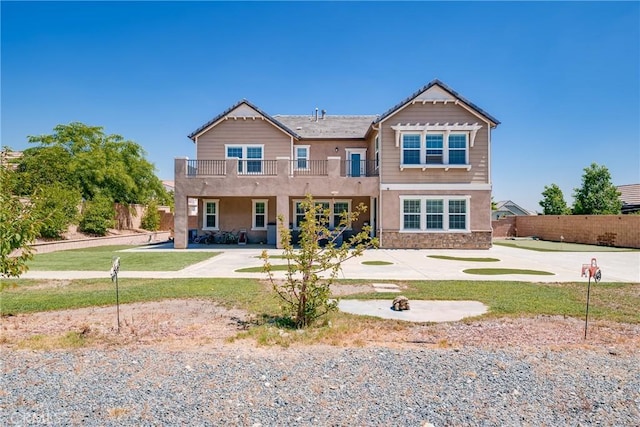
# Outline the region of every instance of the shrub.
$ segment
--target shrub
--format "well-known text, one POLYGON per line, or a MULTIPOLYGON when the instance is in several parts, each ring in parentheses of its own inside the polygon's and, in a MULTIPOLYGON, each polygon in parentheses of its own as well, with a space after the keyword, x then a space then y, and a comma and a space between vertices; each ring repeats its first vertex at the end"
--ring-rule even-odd
POLYGON ((153 231, 159 230, 161 218, 158 209, 158 204, 156 200, 152 199, 148 204, 146 208, 145 212, 141 220, 141 227, 146 230, 153 231))
POLYGON ((78 217, 78 206, 81 200, 80 191, 64 187, 62 184, 55 183, 44 188, 37 189, 32 198, 34 206, 34 215, 42 221, 42 225, 40 229, 40 236, 48 238, 59 238, 68 228, 72 224, 77 223, 78 217))
POLYGON ((100 236, 106 235, 108 229, 113 227, 115 224, 115 211, 112 200, 103 195, 97 195, 93 200, 85 202, 79 226, 80 231, 100 236))

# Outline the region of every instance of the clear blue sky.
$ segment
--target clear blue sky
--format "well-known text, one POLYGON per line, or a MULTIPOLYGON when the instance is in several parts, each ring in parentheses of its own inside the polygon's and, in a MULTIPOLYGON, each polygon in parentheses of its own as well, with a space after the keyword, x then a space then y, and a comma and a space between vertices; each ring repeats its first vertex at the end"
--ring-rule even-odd
POLYGON ((173 158, 181 156, 195 157, 193 144, 186 135, 243 97, 248 99, 270 114, 309 114, 316 106, 333 114, 380 114, 436 77, 503 122, 493 133, 493 177, 495 201, 510 199, 526 208, 536 210, 545 184, 558 183, 569 203, 585 168, 594 161, 609 168, 615 185, 640 183, 640 2, 551 2, 535 3, 513 2, 300 3, 144 2, 1 2, 1 57, 1 143, 16 149, 27 149, 26 136, 48 133, 58 124, 76 121, 104 127, 107 133, 117 133, 144 146, 161 179, 173 179, 173 158))

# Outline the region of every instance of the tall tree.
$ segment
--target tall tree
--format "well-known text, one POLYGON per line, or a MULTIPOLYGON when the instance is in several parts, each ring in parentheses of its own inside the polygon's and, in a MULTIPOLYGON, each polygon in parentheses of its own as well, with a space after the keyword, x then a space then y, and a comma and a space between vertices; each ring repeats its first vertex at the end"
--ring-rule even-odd
POLYGON ((574 196, 575 200, 573 210, 573 214, 599 215, 616 214, 621 214, 622 202, 619 197, 620 193, 611 181, 611 176, 608 169, 593 162, 589 167, 585 168, 582 178, 582 187, 574 189, 574 196))
POLYGON ((545 186, 542 193, 543 199, 539 203, 542 208, 545 215, 565 215, 570 213, 570 210, 567 205, 562 191, 557 184, 554 183, 549 186, 545 186))
POLYGON ((155 167, 145 159, 146 153, 140 145, 115 134, 108 135, 104 133, 102 127, 90 126, 77 122, 56 126, 51 134, 27 137, 30 143, 39 144, 20 164, 20 172, 26 191, 33 191, 42 183, 60 182, 66 186, 79 189, 85 200, 91 200, 98 194, 120 203, 144 203, 153 198, 164 201, 168 196, 161 182, 155 174, 155 167))

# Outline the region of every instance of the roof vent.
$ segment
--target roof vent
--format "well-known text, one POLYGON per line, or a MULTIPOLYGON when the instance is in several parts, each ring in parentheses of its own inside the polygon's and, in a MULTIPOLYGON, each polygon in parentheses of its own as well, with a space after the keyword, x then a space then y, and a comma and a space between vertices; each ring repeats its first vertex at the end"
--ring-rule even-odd
POLYGON ((322 116, 321 117, 323 121, 325 119, 326 111, 324 108, 321 112, 322 116))

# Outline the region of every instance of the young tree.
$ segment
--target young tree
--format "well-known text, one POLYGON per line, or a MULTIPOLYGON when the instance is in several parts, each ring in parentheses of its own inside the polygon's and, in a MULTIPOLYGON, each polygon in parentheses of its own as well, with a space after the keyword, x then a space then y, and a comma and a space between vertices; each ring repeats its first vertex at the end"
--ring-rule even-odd
POLYGON ((38 219, 33 216, 31 204, 21 202, 17 195, 13 194, 10 190, 13 172, 9 170, 2 164, 0 168, 0 277, 18 277, 28 269, 27 263, 33 256, 32 244, 38 234, 40 223, 38 219))
POLYGON ((542 208, 545 215, 565 215, 571 213, 564 199, 562 191, 557 184, 554 183, 549 186, 545 186, 542 193, 543 199, 539 203, 542 208))
POLYGON ((286 279, 282 284, 274 278, 267 252, 263 250, 264 269, 275 291, 284 303, 283 312, 299 329, 310 325, 318 318, 337 309, 337 301, 330 299, 330 286, 335 280, 343 262, 351 258, 359 256, 368 248, 377 247, 378 243, 377 238, 370 238, 370 226, 365 226, 361 231, 347 240, 342 239, 345 230, 367 209, 361 203, 354 212, 342 212, 340 224, 331 231, 328 227, 329 210, 314 202, 312 196, 308 194, 301 206, 304 212, 304 221, 300 224, 299 249, 294 249, 289 229, 283 222, 282 216, 279 220, 279 230, 287 266, 286 279))
POLYGON ((93 200, 85 202, 83 207, 82 216, 79 225, 80 231, 100 236, 104 236, 109 228, 112 228, 115 224, 115 211, 113 201, 108 197, 104 195, 98 194, 93 200))
POLYGON ((141 220, 141 227, 146 230, 155 231, 159 229, 161 217, 158 211, 158 204, 156 200, 152 199, 147 206, 144 214, 141 220))
POLYGON ((621 214, 622 202, 619 197, 620 193, 611 181, 611 176, 608 169, 604 166, 600 166, 593 162, 589 167, 585 168, 582 178, 582 187, 574 189, 574 199, 573 214, 596 215, 621 214))

